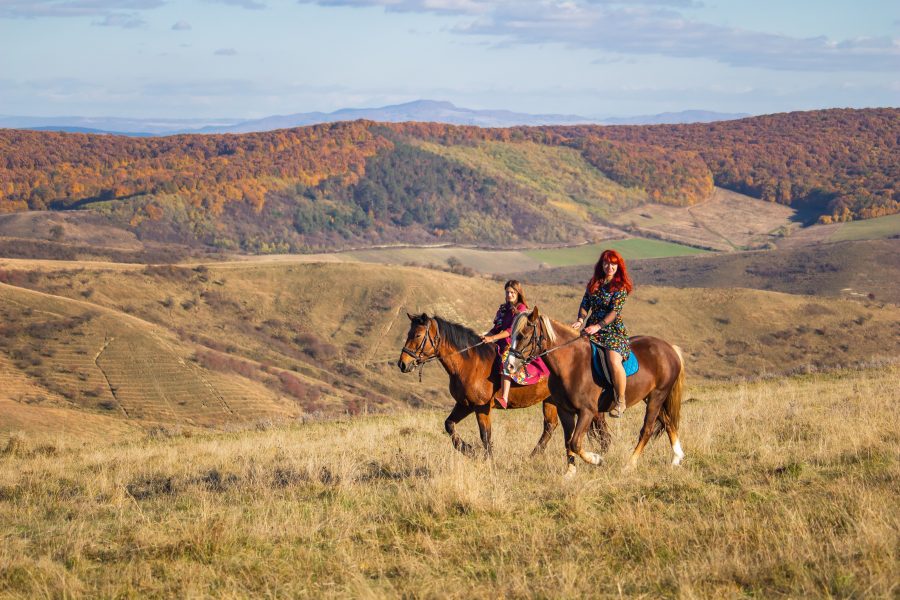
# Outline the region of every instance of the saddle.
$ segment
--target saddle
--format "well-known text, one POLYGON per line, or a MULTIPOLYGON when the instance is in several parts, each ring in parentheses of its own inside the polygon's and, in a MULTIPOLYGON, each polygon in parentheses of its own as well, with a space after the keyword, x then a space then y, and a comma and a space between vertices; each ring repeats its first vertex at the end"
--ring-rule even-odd
MULTIPOLYGON (((607 360, 604 348, 592 342, 592 370, 595 382, 602 387, 608 387, 612 385, 611 370, 607 360)), ((639 365, 635 353, 631 352, 629 358, 623 362, 626 377, 631 376, 639 370, 639 365)))

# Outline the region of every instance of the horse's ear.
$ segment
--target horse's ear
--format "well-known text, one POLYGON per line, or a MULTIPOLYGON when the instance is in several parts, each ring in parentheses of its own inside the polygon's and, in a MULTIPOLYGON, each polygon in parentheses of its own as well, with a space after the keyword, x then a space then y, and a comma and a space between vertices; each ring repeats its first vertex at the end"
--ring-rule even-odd
POLYGON ((540 317, 539 311, 537 306, 536 305, 529 315, 528 319, 530 323, 533 323, 537 321, 540 317))
POLYGON ((410 321, 414 321, 415 319, 415 317, 414 317, 407 312, 406 313, 406 314, 410 321))

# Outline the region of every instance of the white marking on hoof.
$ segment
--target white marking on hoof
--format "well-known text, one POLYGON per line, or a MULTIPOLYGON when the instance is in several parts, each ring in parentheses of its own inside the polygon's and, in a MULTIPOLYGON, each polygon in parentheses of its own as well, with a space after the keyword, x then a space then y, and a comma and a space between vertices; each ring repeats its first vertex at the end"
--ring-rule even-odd
POLYGON ((591 452, 585 452, 581 454, 581 458, 586 462, 593 465, 598 465, 602 462, 602 458, 599 454, 591 452))
POLYGON ((673 466, 679 466, 684 458, 685 455, 680 444, 680 440, 676 440, 673 446, 674 457, 672 463, 673 466))
POLYGON ((564 480, 573 480, 577 472, 577 469, 574 464, 569 464, 566 471, 564 475, 564 480))

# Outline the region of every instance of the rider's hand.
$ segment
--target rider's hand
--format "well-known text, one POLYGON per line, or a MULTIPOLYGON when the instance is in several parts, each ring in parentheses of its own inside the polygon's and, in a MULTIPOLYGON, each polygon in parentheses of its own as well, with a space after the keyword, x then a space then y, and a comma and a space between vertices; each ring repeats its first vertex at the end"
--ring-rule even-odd
POLYGON ((583 319, 579 319, 572 323, 571 327, 576 330, 580 329, 581 328, 583 324, 583 319))
POLYGON ((594 324, 584 328, 584 333, 588 335, 592 335, 599 331, 602 327, 598 324, 594 324))
POLYGON ((490 341, 488 337, 489 336, 481 336, 481 339, 482 343, 489 343, 490 341))

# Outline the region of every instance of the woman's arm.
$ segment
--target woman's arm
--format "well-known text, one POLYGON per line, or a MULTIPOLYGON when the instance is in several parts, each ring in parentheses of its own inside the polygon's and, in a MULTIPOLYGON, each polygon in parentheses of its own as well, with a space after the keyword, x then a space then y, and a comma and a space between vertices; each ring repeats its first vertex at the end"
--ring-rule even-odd
POLYGON ((589 304, 590 293, 588 288, 586 288, 581 303, 579 307, 576 321, 571 326, 576 330, 581 328, 585 319, 590 311, 589 304))
POLYGON ((481 336, 482 342, 486 343, 493 342, 510 336, 509 330, 502 330, 503 308, 502 305, 495 316, 493 327, 481 336))
POLYGON ((612 323, 616 318, 620 316, 627 294, 624 290, 613 293, 611 310, 598 322, 585 329, 585 332, 589 334, 593 334, 612 323))

